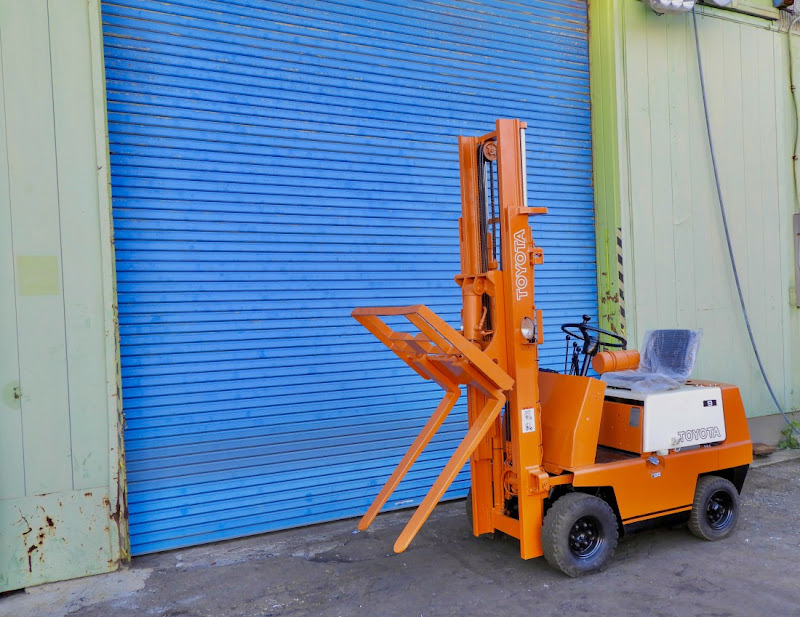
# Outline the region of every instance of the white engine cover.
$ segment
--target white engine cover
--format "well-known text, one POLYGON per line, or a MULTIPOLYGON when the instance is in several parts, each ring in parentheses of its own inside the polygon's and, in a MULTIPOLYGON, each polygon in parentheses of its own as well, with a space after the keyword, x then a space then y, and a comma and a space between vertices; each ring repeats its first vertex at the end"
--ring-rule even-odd
POLYGON ((639 401, 643 403, 642 431, 643 435, 643 452, 654 452, 724 441, 726 435, 721 390, 717 387, 682 386, 678 389, 648 394, 640 394, 608 387, 606 395, 639 401))

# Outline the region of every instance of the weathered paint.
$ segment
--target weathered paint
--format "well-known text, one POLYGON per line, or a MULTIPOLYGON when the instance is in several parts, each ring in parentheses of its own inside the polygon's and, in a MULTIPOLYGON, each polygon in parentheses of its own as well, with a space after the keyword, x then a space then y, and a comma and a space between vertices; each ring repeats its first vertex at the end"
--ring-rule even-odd
POLYGON ((47 581, 60 580, 113 570, 117 567, 119 557, 109 540, 116 522, 108 516, 110 505, 107 485, 95 488, 60 492, 0 501, 0 567, 2 574, 0 589, 16 589, 47 581))
POLYGON ((102 53, 99 4, 80 0, 19 2, 0 0, 0 273, 0 333, 4 342, 0 354, 0 591, 114 569, 124 554, 124 500, 119 489, 121 461, 116 328, 113 303, 114 291, 102 53))
POLYGON ((589 41, 593 147, 593 175, 596 213, 598 302, 600 326, 626 336, 623 260, 618 259, 618 243, 622 245, 620 198, 620 151, 616 69, 619 64, 617 40, 618 36, 617 16, 619 4, 605 0, 590 0, 589 5, 590 36, 589 41))
MULTIPOLYGON (((610 100, 616 97, 617 134, 606 138, 604 156, 614 156, 613 140, 619 140, 619 211, 613 213, 614 190, 595 191, 606 196, 606 203, 598 202, 598 213, 609 226, 619 219, 623 233, 628 335, 634 345, 646 329, 660 327, 702 327, 705 333, 695 373, 740 385, 749 417, 776 413, 761 378, 745 331, 724 239, 705 132, 691 15, 655 16, 637 0, 616 0, 613 7, 591 12, 610 23, 617 52, 613 87, 609 78, 600 94, 610 100)), ((786 33, 779 31, 778 22, 741 13, 698 6, 698 18, 712 118, 712 127, 733 245, 755 336, 768 374, 782 404, 791 409, 800 406, 800 394, 791 385, 800 382, 800 313, 794 306, 791 155, 794 121, 789 90, 786 33)), ((603 182, 614 182, 612 162, 595 171, 604 174, 603 182)))

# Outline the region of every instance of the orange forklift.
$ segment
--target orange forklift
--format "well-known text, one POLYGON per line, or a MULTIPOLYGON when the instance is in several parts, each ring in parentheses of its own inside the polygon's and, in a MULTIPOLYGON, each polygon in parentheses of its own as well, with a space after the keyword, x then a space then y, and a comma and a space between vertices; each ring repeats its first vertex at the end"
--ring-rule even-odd
POLYGON ((573 341, 572 361, 563 374, 539 368, 538 347, 543 341, 542 312, 535 305, 533 268, 543 262, 543 250, 533 242, 528 216, 546 214, 546 208, 528 206, 525 166, 525 123, 504 118, 496 121, 496 130, 480 137, 459 137, 462 208, 460 221, 461 273, 455 278, 463 293, 462 328, 459 332, 423 305, 383 308, 355 308, 352 315, 423 378, 435 381, 446 394, 358 525, 365 531, 441 425, 466 387, 468 431, 395 543, 395 552, 404 551, 466 462, 470 462, 471 486, 466 505, 475 536, 500 532, 518 539, 522 559, 543 556, 554 567, 572 577, 602 569, 612 557, 620 535, 641 522, 673 515, 688 516, 690 530, 704 540, 720 540, 734 531, 739 513, 739 496, 753 454, 739 388, 718 382, 690 380, 701 332, 688 330, 655 330, 645 334, 641 352, 626 350, 626 340, 617 334, 589 324, 589 318, 561 327, 573 341), (590 364, 601 378, 589 376, 590 364))

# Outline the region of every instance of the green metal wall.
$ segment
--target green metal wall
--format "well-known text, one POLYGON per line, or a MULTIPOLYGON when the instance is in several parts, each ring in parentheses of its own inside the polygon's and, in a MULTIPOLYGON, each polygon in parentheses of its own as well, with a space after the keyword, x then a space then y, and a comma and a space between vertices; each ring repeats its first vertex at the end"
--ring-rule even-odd
MULTIPOLYGON (((724 238, 705 130, 691 15, 655 16, 638 0, 617 0, 592 7, 593 95, 599 266, 601 313, 607 323, 619 328, 619 303, 624 300, 628 336, 635 345, 646 329, 661 327, 703 328, 705 333, 695 375, 739 384, 750 418, 776 412, 758 371, 742 318, 724 238), (624 299, 619 296, 618 270, 624 274, 624 299), (617 261, 616 234, 623 241, 617 261)), ((738 7, 752 14, 698 7, 698 20, 718 163, 735 252, 754 331, 767 371, 781 402, 788 408, 800 408, 800 395, 791 384, 800 383, 800 312, 794 305, 791 150, 795 123, 788 82, 787 34, 781 30, 769 3, 752 0, 738 7)))
POLYGON ((117 359, 103 70, 98 4, 79 0, 0 1, 0 342, 0 592, 45 582, 114 570, 124 549, 124 510, 120 505, 120 461, 117 381, 117 359))

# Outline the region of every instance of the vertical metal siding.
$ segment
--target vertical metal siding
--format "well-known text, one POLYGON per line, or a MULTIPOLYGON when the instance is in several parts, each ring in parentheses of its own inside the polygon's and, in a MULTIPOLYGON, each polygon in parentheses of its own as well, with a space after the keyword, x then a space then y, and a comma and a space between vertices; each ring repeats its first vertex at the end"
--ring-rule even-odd
MULTIPOLYGON (((627 221, 626 261, 636 264, 625 282, 635 341, 653 327, 703 328, 704 336, 694 375, 738 385, 749 418, 777 413, 761 377, 742 318, 739 300, 732 274, 710 159, 691 14, 662 21, 628 1, 620 8, 622 28, 617 42, 624 50, 625 62, 619 75, 620 101, 625 112, 621 133, 636 137, 624 141, 622 218, 627 221), (636 87, 647 80, 648 88, 636 87)), ((792 306, 793 265, 791 219, 795 206, 791 165, 795 119, 788 79, 787 33, 773 30, 772 23, 707 7, 698 12, 697 22, 711 114, 711 123, 732 245, 754 334, 767 373, 785 410, 800 407, 800 364, 800 314, 792 306)))
MULTIPOLYGON (((148 552, 361 514, 438 400, 438 389, 415 376, 348 316, 354 305, 426 303, 454 325, 459 323, 460 293, 452 278, 458 269, 459 181, 455 135, 491 131, 495 117, 519 117, 528 121, 529 190, 532 203, 550 206, 550 216, 534 219, 534 236, 546 250, 547 265, 537 270, 540 302, 546 317, 545 364, 564 362, 559 323, 597 312, 586 18, 586 3, 578 0, 457 2, 391 1, 293 2, 181 0, 128 0, 103 3, 113 199, 116 243, 132 552, 148 552)), ((463 407, 456 412, 389 505, 413 504, 422 497, 466 428, 463 407)), ((448 496, 464 495, 469 477, 462 473, 448 496)))

